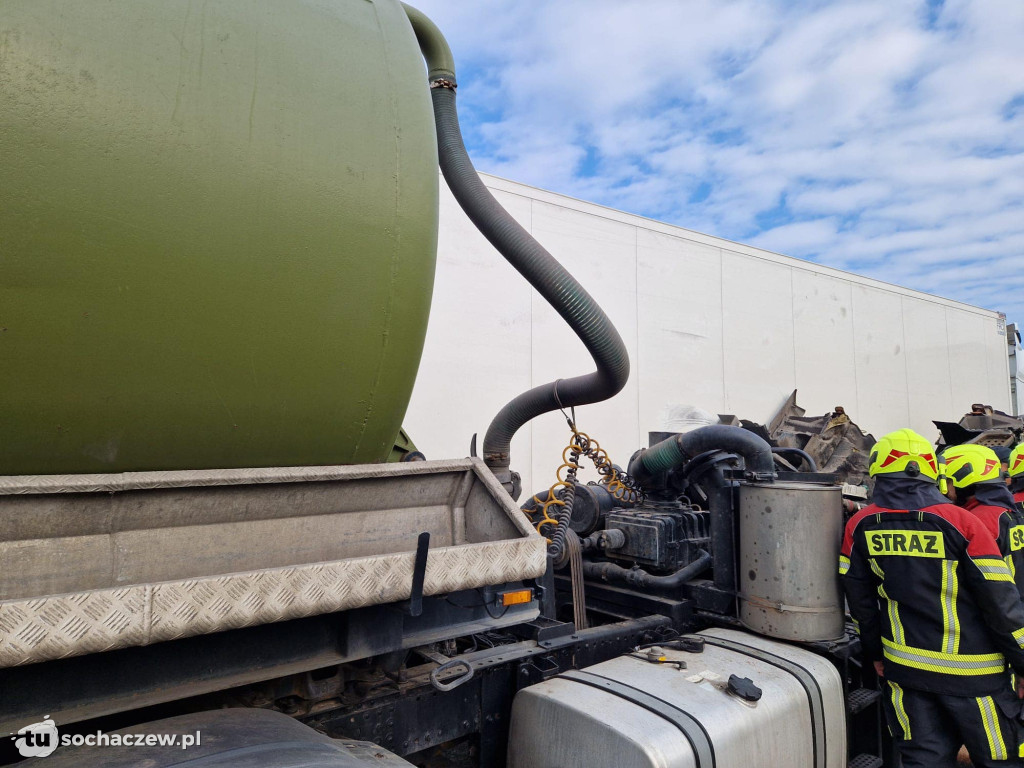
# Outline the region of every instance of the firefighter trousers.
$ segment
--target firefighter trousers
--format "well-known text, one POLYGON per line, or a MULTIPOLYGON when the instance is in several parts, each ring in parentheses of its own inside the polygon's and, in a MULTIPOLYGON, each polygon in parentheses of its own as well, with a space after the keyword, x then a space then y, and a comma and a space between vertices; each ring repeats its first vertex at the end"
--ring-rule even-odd
POLYGON ((883 698, 888 725, 902 759, 903 768, 954 768, 960 745, 966 746, 975 767, 999 766, 1024 768, 1024 727, 1020 719, 1022 703, 1010 689, 986 697, 972 697, 938 694, 905 688, 888 681, 883 681, 883 698))

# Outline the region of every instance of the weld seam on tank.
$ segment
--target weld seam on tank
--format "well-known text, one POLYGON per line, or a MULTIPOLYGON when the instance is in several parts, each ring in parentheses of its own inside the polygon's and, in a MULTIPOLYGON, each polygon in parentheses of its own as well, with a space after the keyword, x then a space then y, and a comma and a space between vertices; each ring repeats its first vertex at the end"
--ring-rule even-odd
POLYGON ((607 400, 623 389, 629 377, 628 352, 619 334, 603 310, 572 275, 501 206, 482 182, 465 149, 456 110, 454 61, 449 47, 437 27, 422 12, 403 4, 427 64, 433 104, 441 170, 449 187, 465 213, 497 250, 552 306, 582 341, 594 360, 597 370, 591 373, 537 386, 517 396, 503 407, 493 419, 485 434, 482 451, 485 462, 507 489, 511 489, 510 452, 512 438, 521 427, 537 416, 566 407, 577 406, 607 400))

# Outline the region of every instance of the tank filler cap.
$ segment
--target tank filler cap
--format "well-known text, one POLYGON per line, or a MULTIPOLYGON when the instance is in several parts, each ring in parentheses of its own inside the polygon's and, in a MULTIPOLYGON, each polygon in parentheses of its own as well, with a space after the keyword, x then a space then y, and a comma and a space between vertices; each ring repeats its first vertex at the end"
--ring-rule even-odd
POLYGON ((736 675, 730 675, 727 690, 741 699, 748 702, 758 702, 762 696, 762 690, 750 679, 745 677, 741 678, 736 675))

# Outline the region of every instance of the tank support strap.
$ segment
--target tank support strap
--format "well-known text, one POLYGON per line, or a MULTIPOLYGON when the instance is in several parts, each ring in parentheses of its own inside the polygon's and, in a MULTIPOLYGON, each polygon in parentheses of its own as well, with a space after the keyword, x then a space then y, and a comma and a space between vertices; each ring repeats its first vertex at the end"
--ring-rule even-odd
POLYGON ((738 596, 746 602, 761 608, 764 608, 784 613, 821 613, 821 609, 801 606, 794 606, 761 598, 747 594, 742 593, 738 596))
POLYGON ((613 694, 655 714, 677 727, 691 745, 696 761, 695 768, 716 768, 714 749, 709 736, 698 720, 688 713, 641 690, 587 671, 570 670, 559 677, 597 688, 613 694))
POLYGON ((804 689, 809 703, 812 727, 812 739, 814 755, 814 768, 827 768, 826 744, 826 721, 824 713, 824 702, 821 689, 813 675, 806 669, 793 661, 764 650, 728 639, 705 635, 699 635, 707 645, 712 645, 737 652, 765 662, 790 673, 804 689))

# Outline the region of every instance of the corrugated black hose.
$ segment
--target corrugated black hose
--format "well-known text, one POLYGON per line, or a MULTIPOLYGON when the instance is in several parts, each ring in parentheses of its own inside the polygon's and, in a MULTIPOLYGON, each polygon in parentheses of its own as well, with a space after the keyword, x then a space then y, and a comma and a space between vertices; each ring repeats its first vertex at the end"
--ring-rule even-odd
POLYGON ((497 477, 510 492, 513 485, 510 467, 510 444, 518 429, 535 417, 559 409, 602 401, 614 396, 625 386, 629 375, 629 359, 624 343, 608 317, 581 285, 496 201, 480 179, 466 151, 461 135, 456 108, 454 64, 450 50, 436 26, 422 13, 405 4, 405 8, 427 64, 435 119, 441 170, 450 189, 469 218, 501 254, 558 312, 582 341, 594 359, 597 368, 594 372, 538 386, 516 397, 501 409, 488 427, 483 444, 483 459, 497 477))

